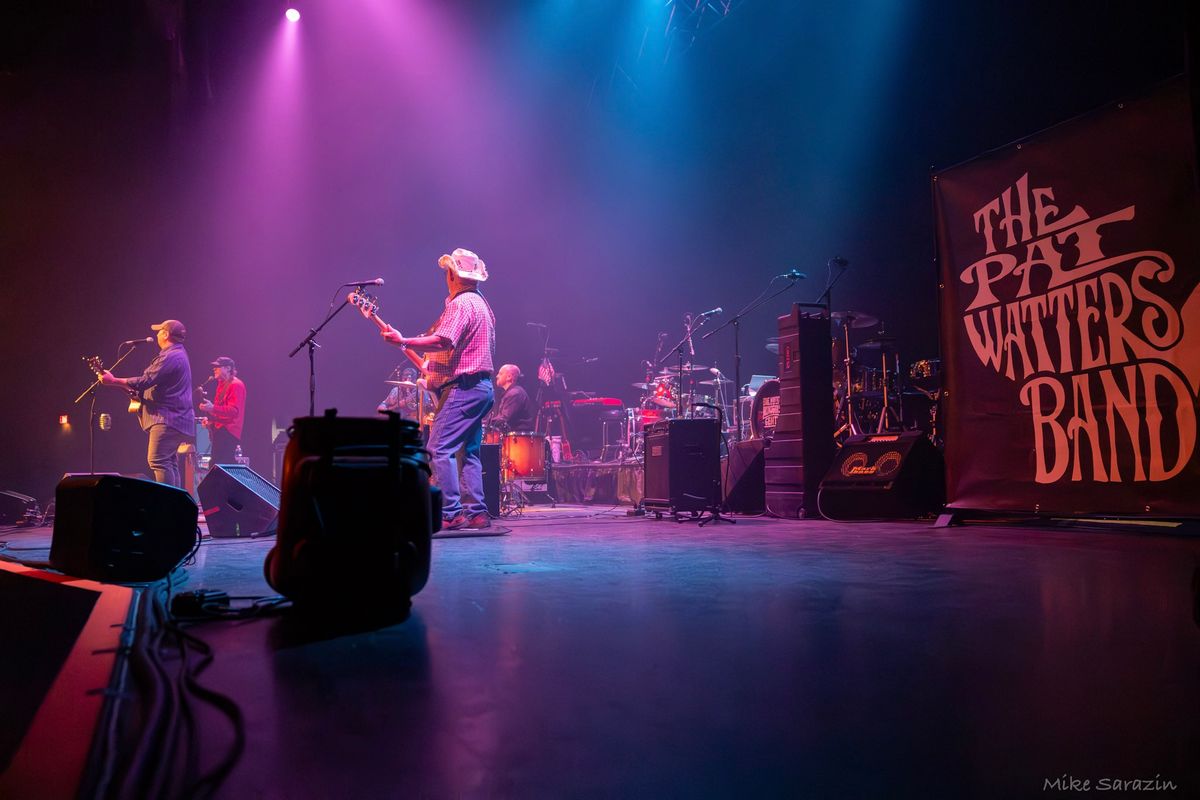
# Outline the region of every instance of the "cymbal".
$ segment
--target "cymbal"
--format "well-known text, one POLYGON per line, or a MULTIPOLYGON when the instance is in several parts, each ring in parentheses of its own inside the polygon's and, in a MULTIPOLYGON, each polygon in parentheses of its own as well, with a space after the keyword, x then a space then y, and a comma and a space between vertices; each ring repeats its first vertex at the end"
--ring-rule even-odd
POLYGON ((653 384, 648 384, 644 382, 631 383, 632 387, 640 389, 644 391, 652 388, 653 384))
POLYGON ((659 397, 651 398, 650 402, 659 407, 668 409, 672 409, 676 408, 676 403, 666 398, 659 397))
MULTIPOLYGON (((682 368, 682 372, 691 372, 706 371, 710 369, 709 367, 703 365, 691 364, 685 364, 682 368)), ((674 374, 680 372, 680 368, 676 366, 664 368, 659 374, 662 375, 674 374)))
POLYGON ((897 341, 895 337, 887 336, 883 336, 867 340, 857 345, 855 349, 888 349, 897 341))
POLYGON ((417 388, 417 383, 410 381, 401 381, 389 380, 384 382, 387 385, 402 387, 413 388, 417 388))
POLYGON ((706 380, 697 382, 701 385, 708 385, 731 384, 732 382, 731 380, 724 378, 716 378, 712 380, 706 380))
POLYGON ((831 319, 844 324, 852 328, 865 328, 874 326, 879 324, 879 319, 864 312, 852 311, 840 311, 831 313, 831 319))
POLYGON ((777 355, 779 351, 779 345, 778 341, 768 341, 765 347, 766 350, 771 353, 777 355))

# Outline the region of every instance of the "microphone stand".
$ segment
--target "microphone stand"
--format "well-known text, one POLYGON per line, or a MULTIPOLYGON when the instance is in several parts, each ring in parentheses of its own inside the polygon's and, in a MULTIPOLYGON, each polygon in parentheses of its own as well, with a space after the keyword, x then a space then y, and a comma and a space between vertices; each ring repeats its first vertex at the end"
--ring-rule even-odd
MULTIPOLYGON (((683 404, 683 387, 682 382, 684 357, 683 350, 684 346, 688 345, 694 333, 707 322, 708 316, 692 317, 691 323, 685 323, 685 335, 676 345, 656 362, 655 366, 660 366, 672 356, 677 356, 678 368, 676 375, 676 387, 679 403, 683 404)), ((684 409, 684 414, 689 413, 691 409, 684 409)), ((691 353, 691 347, 688 352, 691 353)))
POLYGON ((315 416, 315 396, 316 386, 314 350, 320 346, 315 340, 316 335, 348 304, 348 300, 343 299, 342 303, 330 311, 325 318, 317 327, 310 329, 308 333, 288 355, 289 359, 293 357, 304 347, 308 347, 309 365, 309 416, 315 416))
POLYGON ((733 326, 734 338, 735 404, 734 402, 735 442, 740 442, 742 438, 741 399, 741 384, 740 323, 741 319, 766 303, 788 291, 795 286, 799 279, 792 277, 787 285, 773 294, 767 296, 766 291, 738 312, 730 317, 725 323, 704 335, 701 340, 709 338, 729 326, 733 326))
MULTIPOLYGON (((101 384, 101 380, 98 376, 72 403, 77 404, 85 397, 91 395, 91 400, 89 410, 89 474, 95 475, 94 462, 94 432, 96 425, 96 417, 95 408, 97 397, 96 390, 101 384)), ((111 371, 135 351, 131 346, 124 354, 119 356, 115 362, 107 369, 111 371)), ((118 354, 121 348, 118 347, 118 354)))

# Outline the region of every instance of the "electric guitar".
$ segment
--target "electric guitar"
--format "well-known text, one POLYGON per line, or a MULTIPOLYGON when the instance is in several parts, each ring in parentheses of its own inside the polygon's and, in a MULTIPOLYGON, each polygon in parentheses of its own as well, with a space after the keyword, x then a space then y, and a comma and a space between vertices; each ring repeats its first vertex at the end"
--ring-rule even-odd
MULTIPOLYGON (((363 291, 361 287, 348 295, 347 302, 358 309, 363 316, 376 324, 381 331, 387 331, 392 327, 378 316, 379 303, 377 298, 363 291)), ((401 350, 419 371, 422 378, 428 380, 432 377, 428 361, 406 346, 401 346, 401 350)))
MULTIPOLYGON (((126 387, 122 387, 130 396, 130 401, 127 409, 129 413, 133 414, 140 413, 142 406, 142 397, 139 391, 126 387)), ((99 356, 83 357, 84 361, 93 372, 97 378, 101 378, 105 370, 102 360, 99 356)))

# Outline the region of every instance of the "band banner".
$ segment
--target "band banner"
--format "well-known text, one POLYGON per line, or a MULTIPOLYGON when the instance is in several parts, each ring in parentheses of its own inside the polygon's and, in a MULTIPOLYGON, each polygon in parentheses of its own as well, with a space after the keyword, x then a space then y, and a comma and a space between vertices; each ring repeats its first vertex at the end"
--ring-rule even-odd
POLYGON ((1200 516, 1200 458, 1197 454, 1197 396, 1200 384, 1200 206, 1196 186, 1196 159, 1186 84, 1179 78, 1136 100, 1113 105, 933 175, 939 265, 948 506, 952 508, 1146 516, 1200 516))

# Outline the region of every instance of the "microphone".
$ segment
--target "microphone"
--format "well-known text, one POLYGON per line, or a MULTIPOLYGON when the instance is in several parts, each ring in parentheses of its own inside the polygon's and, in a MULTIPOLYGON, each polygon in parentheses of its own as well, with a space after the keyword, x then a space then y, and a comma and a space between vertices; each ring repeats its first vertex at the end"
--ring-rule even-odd
POLYGON ((590 364, 598 362, 600 360, 599 357, 586 357, 582 359, 584 364, 590 364))
POLYGON ((548 327, 548 325, 543 323, 533 322, 527 322, 526 325, 532 328, 544 329, 548 327))
POLYGON ((834 256, 830 261, 830 263, 839 267, 844 268, 849 264, 848 260, 844 258, 839 256, 834 256))
POLYGON ((724 312, 722 307, 717 307, 715 308, 704 312, 699 315, 699 318, 703 318, 714 315, 718 315, 724 312))
POLYGON ((783 277, 786 277, 792 280, 798 280, 807 279, 807 274, 798 270, 794 269, 786 273, 785 272, 783 277))
POLYGON ((135 339, 127 340, 121 343, 122 346, 134 344, 147 343, 152 343, 156 341, 154 337, 144 337, 135 339))
POLYGON ((369 285, 382 286, 385 282, 382 277, 373 279, 353 282, 349 282, 342 284, 343 287, 352 286, 364 286, 369 285))

